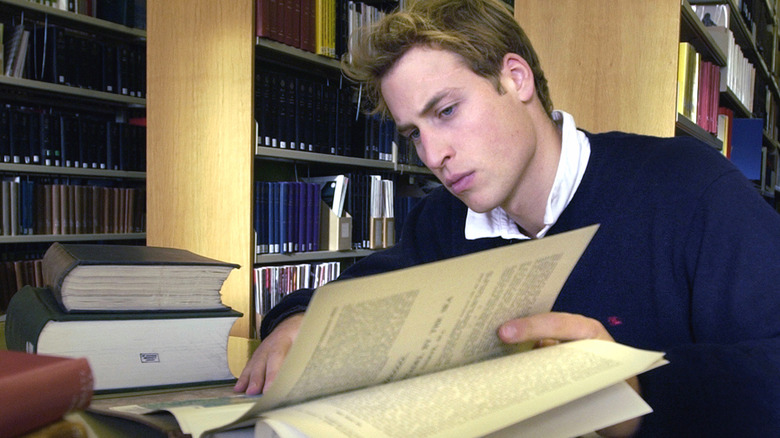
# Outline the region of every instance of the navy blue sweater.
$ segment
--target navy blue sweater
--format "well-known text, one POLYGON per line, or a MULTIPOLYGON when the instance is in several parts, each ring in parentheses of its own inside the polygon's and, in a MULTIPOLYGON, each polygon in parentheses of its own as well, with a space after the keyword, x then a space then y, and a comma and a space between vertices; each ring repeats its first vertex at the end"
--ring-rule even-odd
MULTIPOLYGON (((751 183, 717 151, 690 138, 663 139, 620 133, 589 135, 592 150, 590 161, 578 191, 548 235, 599 223, 601 227, 566 282, 554 306, 554 310, 582 314, 601 321, 618 343, 665 352, 670 364, 640 375, 642 394, 655 411, 643 418, 640 436, 780 436, 780 216, 759 195, 751 183)), ((437 188, 411 212, 397 246, 365 258, 344 272, 341 279, 388 271, 519 242, 495 238, 467 241, 464 236, 466 206, 445 190, 437 188)), ((313 291, 303 290, 290 295, 262 321, 262 336, 266 336, 283 317, 305 309, 313 291)))

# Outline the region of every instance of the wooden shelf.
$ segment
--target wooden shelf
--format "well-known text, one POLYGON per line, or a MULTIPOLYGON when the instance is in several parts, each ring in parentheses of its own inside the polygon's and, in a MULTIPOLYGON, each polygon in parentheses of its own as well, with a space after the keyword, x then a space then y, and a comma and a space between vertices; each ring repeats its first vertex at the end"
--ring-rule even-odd
POLYGON ((286 149, 282 149, 260 146, 256 146, 256 157, 264 159, 273 159, 287 161, 317 163, 369 168, 381 170, 390 170, 404 173, 431 174, 430 170, 424 167, 403 164, 391 161, 384 161, 344 156, 318 153, 286 149))
POLYGON ((105 233, 103 234, 69 234, 47 235, 27 235, 5 236, 0 236, 0 244, 26 243, 68 242, 107 241, 132 240, 142 240, 146 238, 146 233, 105 233))
POLYGON ((256 256, 255 263, 260 264, 270 264, 295 263, 312 262, 324 260, 349 259, 354 258, 360 258, 365 257, 377 251, 374 250, 350 250, 348 251, 320 251, 280 254, 261 254, 256 256))
POLYGON ((316 54, 275 41, 260 37, 256 37, 256 43, 258 54, 265 59, 268 55, 277 56, 283 56, 298 63, 304 62, 310 65, 325 68, 330 70, 334 73, 340 72, 340 62, 336 59, 316 54))
POLYGON ((51 83, 22 78, 11 77, 2 75, 0 78, 0 86, 11 87, 47 95, 55 95, 92 101, 107 105, 142 108, 146 106, 146 100, 141 98, 106 92, 51 83))
POLYGON ((690 136, 696 138, 718 150, 722 150, 722 142, 715 136, 712 133, 708 132, 686 117, 678 113, 676 123, 677 134, 690 136))
POLYGON ((69 176, 91 178, 132 179, 142 180, 146 178, 146 172, 112 170, 70 167, 50 166, 27 164, 0 163, 0 172, 7 173, 30 174, 40 174, 60 176, 69 176))

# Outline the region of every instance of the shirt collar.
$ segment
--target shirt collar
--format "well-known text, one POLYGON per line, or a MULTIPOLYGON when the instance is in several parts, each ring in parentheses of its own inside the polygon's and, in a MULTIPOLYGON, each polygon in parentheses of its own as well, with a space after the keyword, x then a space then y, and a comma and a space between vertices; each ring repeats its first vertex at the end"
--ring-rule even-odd
MULTIPOLYGON (((544 217, 544 228, 534 238, 543 238, 560 216, 573 197, 583 177, 590 155, 590 144, 584 132, 577 130, 573 117, 568 113, 561 111, 553 111, 553 119, 561 126, 562 138, 562 144, 560 160, 552 188, 547 200, 544 217)), ((500 237, 506 239, 531 239, 532 237, 522 233, 514 222, 500 206, 485 213, 478 213, 468 208, 465 230, 465 237, 469 240, 484 238, 500 237)))

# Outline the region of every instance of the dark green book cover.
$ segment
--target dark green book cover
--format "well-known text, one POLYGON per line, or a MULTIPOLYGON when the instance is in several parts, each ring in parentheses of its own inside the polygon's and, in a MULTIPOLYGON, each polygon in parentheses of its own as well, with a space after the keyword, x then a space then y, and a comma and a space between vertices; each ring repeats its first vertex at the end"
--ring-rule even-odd
POLYGON ((6 316, 5 336, 8 349, 33 353, 87 358, 95 373, 95 391, 133 389, 213 381, 225 381, 233 379, 227 361, 227 346, 230 329, 241 313, 226 307, 220 310, 169 312, 120 312, 65 313, 55 300, 50 289, 25 286, 12 297, 6 316))
POLYGON ((95 311, 196 310, 221 308, 220 290, 231 271, 240 265, 208 258, 183 249, 146 246, 87 244, 66 244, 54 242, 44 254, 42 265, 44 284, 51 288, 55 298, 66 312, 95 311))
POLYGON ((224 317, 241 317, 241 313, 227 307, 221 310, 212 310, 177 312, 99 312, 65 313, 54 297, 50 288, 38 288, 27 285, 14 294, 9 304, 6 316, 6 343, 9 350, 36 352, 35 348, 39 336, 45 325, 51 321, 65 322, 70 321, 121 320, 143 320, 189 318, 224 317), (34 348, 30 351, 26 346, 28 342, 34 348))

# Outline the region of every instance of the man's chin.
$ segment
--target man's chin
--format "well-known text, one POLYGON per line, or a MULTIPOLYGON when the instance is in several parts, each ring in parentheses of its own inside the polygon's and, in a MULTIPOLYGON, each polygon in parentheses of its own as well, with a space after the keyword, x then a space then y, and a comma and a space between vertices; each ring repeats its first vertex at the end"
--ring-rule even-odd
POLYGON ((471 210, 477 213, 487 213, 497 207, 494 205, 482 202, 476 202, 473 198, 469 200, 469 197, 465 196, 459 196, 458 198, 471 210))

